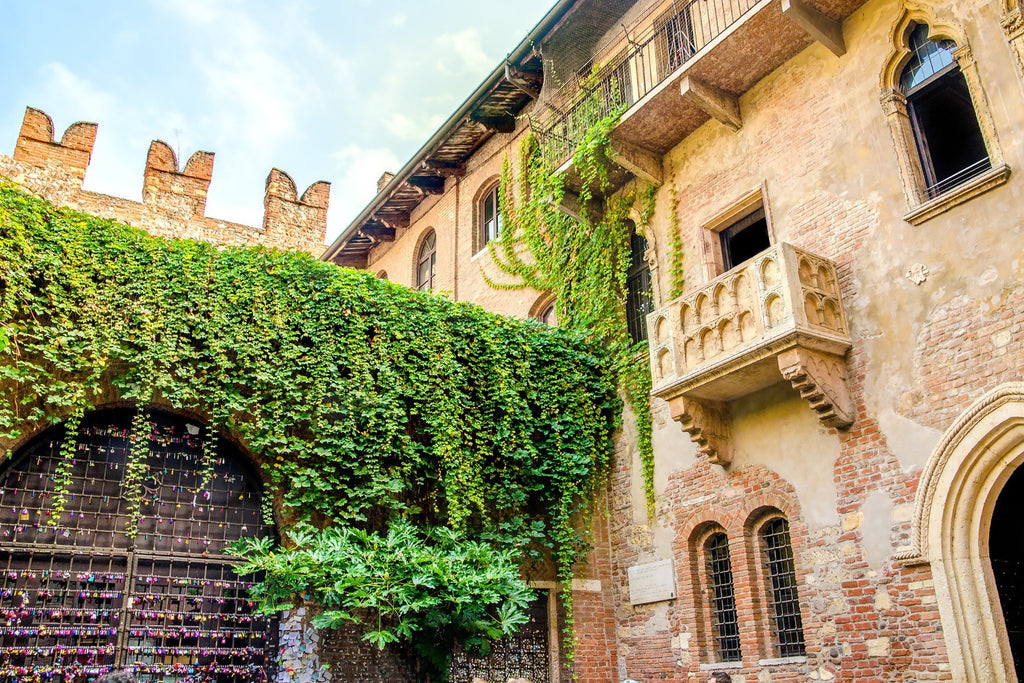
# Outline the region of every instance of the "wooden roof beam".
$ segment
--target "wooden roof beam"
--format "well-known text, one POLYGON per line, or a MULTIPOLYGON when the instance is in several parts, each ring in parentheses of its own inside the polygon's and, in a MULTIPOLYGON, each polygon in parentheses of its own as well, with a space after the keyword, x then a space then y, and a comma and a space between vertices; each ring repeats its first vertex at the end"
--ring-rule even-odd
POLYGON ((470 115, 470 120, 487 128, 488 130, 499 133, 512 133, 515 129, 515 117, 511 114, 506 112, 498 116, 491 116, 475 113, 470 115))
POLYGON ((396 238, 396 230, 381 223, 375 222, 369 222, 361 228, 360 232, 364 235, 381 242, 393 242, 396 238))
POLYGON ((413 175, 408 178, 408 184, 426 195, 439 195, 444 193, 445 181, 444 177, 440 176, 431 176, 413 175))
POLYGON ((442 161, 430 159, 425 159, 422 164, 422 169, 436 173, 444 177, 462 177, 465 173, 465 168, 464 164, 459 163, 442 161))
POLYGON ((408 228, 411 222, 410 214, 406 212, 395 212, 381 211, 375 215, 374 220, 381 223, 391 228, 408 228))

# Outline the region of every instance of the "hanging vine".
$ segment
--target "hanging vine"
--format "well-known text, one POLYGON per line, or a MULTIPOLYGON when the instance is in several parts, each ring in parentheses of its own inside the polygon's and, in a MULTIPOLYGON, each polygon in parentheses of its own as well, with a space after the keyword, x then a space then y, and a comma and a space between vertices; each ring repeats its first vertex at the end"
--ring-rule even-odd
MULTIPOLYGON (((211 436, 220 429, 246 444, 275 494, 280 517, 298 534, 291 549, 276 549, 257 539, 245 539, 233 549, 249 563, 266 564, 265 589, 258 591, 263 608, 271 611, 304 597, 364 626, 367 638, 379 646, 402 641, 417 649, 435 681, 445 680, 445 662, 455 642, 484 645, 521 624, 529 594, 521 570, 553 560, 564 578, 589 548, 571 522, 588 509, 595 485, 606 475, 619 405, 602 349, 571 330, 557 330, 490 314, 477 307, 409 290, 365 273, 320 262, 308 255, 156 238, 124 225, 55 207, 0 183, 0 443, 11 444, 26 432, 70 414, 61 465, 55 477, 54 520, 63 512, 78 421, 88 406, 113 399, 145 407, 155 404, 206 416, 211 436), (332 588, 345 579, 346 558, 359 556, 369 576, 402 570, 412 583, 385 583, 369 605, 358 592, 332 588), (474 582, 481 596, 470 620, 459 587, 474 582), (301 547, 323 560, 315 578, 308 572, 301 547), (428 571, 410 564, 416 557, 437 559, 428 571), (408 549, 413 542, 424 550, 415 556, 408 549)), ((132 429, 132 462, 125 480, 129 506, 137 509, 147 475, 144 409, 132 429)), ((138 530, 139 511, 134 511, 130 533, 138 530)), ((213 435, 203 452, 216 454, 213 435)))
POLYGON ((678 203, 676 189, 673 185, 670 189, 670 207, 668 233, 669 267, 669 299, 673 300, 685 293, 685 273, 683 261, 684 257, 683 246, 679 222, 678 203))
POLYGON ((649 223, 655 208, 656 187, 603 196, 609 185, 611 133, 621 117, 621 107, 587 127, 573 154, 573 173, 577 174, 579 217, 558 209, 567 199, 564 180, 547 161, 540 140, 532 134, 522 141, 515 167, 506 156, 502 169, 500 194, 504 228, 501 239, 487 243, 492 260, 512 281, 499 281, 485 277, 491 286, 505 289, 528 288, 555 293, 559 325, 577 331, 606 346, 612 375, 630 405, 636 424, 646 506, 650 517, 654 514, 654 465, 649 392, 651 388, 650 368, 645 358, 646 343, 634 344, 629 335, 625 312, 626 276, 630 263, 630 212, 638 207, 642 226, 649 223))
POLYGON ((129 538, 134 538, 138 532, 138 526, 141 516, 142 501, 145 493, 144 484, 149 471, 150 438, 151 427, 147 412, 143 409, 137 409, 133 415, 128 435, 128 448, 122 487, 125 504, 126 524, 125 535, 129 538))

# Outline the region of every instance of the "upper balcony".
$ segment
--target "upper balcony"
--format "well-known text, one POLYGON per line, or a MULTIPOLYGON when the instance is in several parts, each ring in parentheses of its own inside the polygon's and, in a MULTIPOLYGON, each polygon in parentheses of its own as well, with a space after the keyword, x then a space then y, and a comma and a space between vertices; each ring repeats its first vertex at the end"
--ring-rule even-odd
POLYGON ((841 22, 862 4, 861 0, 674 0, 656 4, 626 28, 623 37, 602 50, 593 63, 602 65, 596 73, 586 72, 568 81, 535 115, 534 127, 540 134, 548 161, 556 168, 564 164, 571 177, 570 155, 594 123, 614 112, 623 112, 613 135, 612 158, 624 171, 660 185, 660 157, 712 117, 737 130, 743 125, 738 97, 787 60, 818 39, 836 54, 844 54, 841 22))
POLYGON ((824 425, 841 428, 851 425, 855 414, 847 383, 845 355, 851 346, 846 313, 841 299, 836 267, 832 262, 783 242, 648 315, 653 395, 669 401, 673 416, 707 455, 723 464, 730 462, 727 403, 786 379, 791 382, 824 425))

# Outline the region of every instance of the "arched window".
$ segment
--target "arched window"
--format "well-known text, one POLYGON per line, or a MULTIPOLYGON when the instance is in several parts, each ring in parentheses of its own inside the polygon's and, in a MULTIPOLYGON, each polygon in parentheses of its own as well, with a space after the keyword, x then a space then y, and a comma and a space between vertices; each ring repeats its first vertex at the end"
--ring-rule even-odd
POLYGON ((900 76, 899 89, 905 97, 916 146, 925 178, 927 197, 934 198, 990 169, 991 164, 967 82, 952 54, 957 45, 951 40, 930 40, 928 25, 914 24, 908 40, 911 56, 900 76))
POLYGON ((436 232, 430 231, 421 244, 417 258, 416 279, 416 288, 419 290, 432 290, 434 286, 436 259, 436 232))
POLYGON ((905 9, 893 28, 891 52, 883 67, 881 103, 891 134, 901 179, 909 210, 902 218, 912 224, 918 225, 1008 181, 1010 170, 1004 161, 977 64, 962 28, 916 9, 905 9))
POLYGON ((547 306, 542 309, 537 318, 540 322, 553 327, 557 326, 557 314, 554 299, 547 306))
POLYGON ((188 675, 220 683, 273 680, 277 629, 275 621, 255 613, 247 591, 253 579, 235 574, 232 559, 223 552, 225 545, 240 538, 273 535, 273 527, 262 520, 260 482, 248 471, 236 450, 220 440, 215 450, 206 428, 176 415, 155 411, 149 413, 143 455, 133 454, 129 434, 132 410, 109 410, 95 412, 82 421, 77 433, 67 434, 62 426, 52 427, 14 454, 0 475, 0 606, 9 627, 0 629, 0 682, 24 681, 30 672, 52 682, 82 683, 116 666, 133 669, 141 682, 170 681, 188 675), (64 511, 53 510, 57 480, 66 480, 64 511), (133 496, 127 475, 130 462, 143 477, 133 496), (60 444, 72 438, 74 456, 68 465, 60 444))
POLYGON ((741 661, 742 657, 739 634, 738 616, 735 597, 735 591, 728 537, 724 532, 715 532, 708 537, 704 544, 704 556, 707 572, 708 591, 713 632, 713 645, 717 662, 741 661))
POLYGON ((502 231, 503 221, 500 209, 500 183, 495 183, 484 195, 480 203, 480 225, 479 248, 483 248, 488 242, 499 238, 502 231))
POLYGON ((629 333, 634 343, 646 341, 647 337, 646 316, 652 309, 651 275, 649 266, 645 258, 648 247, 647 240, 635 228, 630 237, 630 264, 626 280, 626 314, 629 333))
POLYGON ((792 657, 805 655, 805 647, 794 560, 788 522, 784 518, 776 517, 763 524, 758 533, 763 558, 771 632, 771 642, 776 657, 792 657))

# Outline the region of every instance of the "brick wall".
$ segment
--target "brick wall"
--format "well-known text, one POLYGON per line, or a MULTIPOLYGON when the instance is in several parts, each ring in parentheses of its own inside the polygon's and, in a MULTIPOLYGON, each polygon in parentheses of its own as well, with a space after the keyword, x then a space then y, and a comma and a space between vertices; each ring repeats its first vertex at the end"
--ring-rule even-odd
POLYGON ((165 143, 156 140, 151 144, 145 165, 142 202, 138 202, 83 190, 82 185, 95 141, 97 125, 93 123, 75 123, 67 129, 59 141, 55 141, 52 121, 46 113, 28 107, 12 158, 0 154, 0 174, 58 205, 71 207, 98 216, 125 222, 159 236, 196 239, 229 245, 253 245, 302 250, 317 256, 323 251, 330 186, 325 182, 314 183, 299 197, 293 180, 283 171, 273 169, 267 179, 262 226, 253 227, 205 216, 205 205, 213 170, 214 154, 202 151, 194 152, 180 172, 174 151, 165 143))

